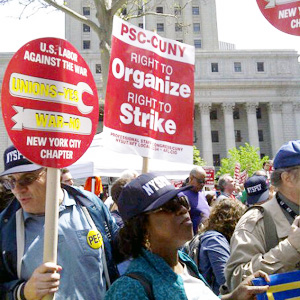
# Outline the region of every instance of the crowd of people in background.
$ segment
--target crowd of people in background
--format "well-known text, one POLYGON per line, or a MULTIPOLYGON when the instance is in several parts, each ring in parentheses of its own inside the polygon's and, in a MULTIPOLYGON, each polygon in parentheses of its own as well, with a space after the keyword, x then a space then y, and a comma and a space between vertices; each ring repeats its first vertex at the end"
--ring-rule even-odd
POLYGON ((84 186, 78 187, 69 169, 61 169, 58 258, 57 263, 42 262, 45 210, 46 181, 47 169, 31 163, 19 153, 13 156, 17 149, 11 145, 4 153, 5 170, 0 174, 0 208, 2 212, 0 216, 0 299, 40 299, 47 294, 55 292, 57 299, 163 299, 170 297, 177 299, 225 299, 253 299, 257 293, 265 292, 269 286, 252 286, 251 279, 260 276, 269 282, 268 274, 281 273, 299 269, 300 257, 300 223, 299 212, 300 190, 300 141, 290 141, 282 146, 273 160, 266 161, 260 169, 249 175, 243 184, 236 182, 231 174, 224 174, 218 178, 215 188, 206 189, 206 171, 200 166, 194 166, 178 190, 165 177, 150 173, 139 175, 135 170, 125 170, 112 184, 105 195, 101 180, 88 178, 84 186))

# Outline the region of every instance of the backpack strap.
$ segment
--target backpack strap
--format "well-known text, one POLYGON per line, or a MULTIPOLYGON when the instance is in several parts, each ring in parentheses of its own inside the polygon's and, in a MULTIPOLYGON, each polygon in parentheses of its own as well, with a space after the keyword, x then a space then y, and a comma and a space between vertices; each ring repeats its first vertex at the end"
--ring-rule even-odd
POLYGON ((134 279, 140 282, 140 283, 143 287, 146 293, 149 300, 155 300, 153 292, 152 286, 148 279, 146 279, 142 273, 136 272, 132 272, 124 275, 134 279))
POLYGON ((262 213, 265 231, 265 236, 266 248, 267 246, 266 252, 278 245, 279 241, 275 223, 270 212, 263 207, 259 205, 255 205, 251 207, 246 210, 248 211, 252 209, 258 209, 262 213))

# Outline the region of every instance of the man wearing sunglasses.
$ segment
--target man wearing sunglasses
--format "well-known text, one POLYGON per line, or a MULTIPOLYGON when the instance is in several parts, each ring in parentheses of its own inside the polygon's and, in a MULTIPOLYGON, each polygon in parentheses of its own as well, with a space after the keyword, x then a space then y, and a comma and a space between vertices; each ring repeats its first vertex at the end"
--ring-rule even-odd
POLYGON ((0 299, 12 299, 31 300, 42 299, 45 295, 55 293, 56 300, 69 299, 83 299, 88 300, 103 299, 108 286, 117 276, 117 271, 112 259, 112 253, 111 240, 116 236, 118 228, 107 209, 96 196, 91 193, 64 184, 59 192, 60 201, 58 225, 58 245, 57 264, 48 262, 43 264, 44 225, 47 169, 31 163, 12 145, 4 152, 4 161, 5 171, 0 174, 4 186, 13 192, 14 198, 10 205, 0 214, 0 299))
POLYGON ((189 176, 189 180, 188 184, 192 186, 192 188, 188 190, 181 192, 188 198, 191 207, 190 211, 190 215, 193 223, 193 230, 194 234, 197 234, 199 226, 205 219, 209 217, 210 209, 204 194, 203 194, 202 190, 205 184, 205 179, 206 175, 205 171, 202 167, 198 166, 192 169, 189 176))

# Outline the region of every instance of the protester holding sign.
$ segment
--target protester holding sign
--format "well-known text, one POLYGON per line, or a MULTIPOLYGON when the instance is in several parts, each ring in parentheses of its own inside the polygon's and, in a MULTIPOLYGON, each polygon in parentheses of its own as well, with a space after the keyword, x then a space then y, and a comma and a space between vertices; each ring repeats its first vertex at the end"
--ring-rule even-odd
MULTIPOLYGON (((124 187, 119 198, 119 211, 125 223, 124 227, 120 229, 120 249, 128 257, 134 258, 125 274, 112 285, 105 298, 106 300, 135 299, 155 299, 160 300, 171 299, 175 300, 202 299, 208 300, 219 299, 210 289, 204 279, 199 273, 197 267, 189 257, 178 249, 193 236, 191 219, 189 215, 189 202, 185 196, 178 196, 178 192, 190 187, 177 189, 163 176, 157 176, 151 172, 139 176, 124 187)), ((223 296, 222 299, 241 300, 254 299, 255 293, 266 291, 268 287, 264 286, 257 287, 249 286, 250 282, 249 279, 239 286, 233 293, 223 296)), ((268 280, 264 273, 259 272, 254 276, 263 276, 268 280)))
MULTIPOLYGON (((300 217, 296 217, 299 213, 300 189, 300 140, 288 142, 281 147, 277 153, 274 160, 274 170, 271 176, 271 180, 277 191, 274 197, 270 200, 264 203, 256 209, 251 209, 242 217, 237 225, 231 240, 231 254, 225 270, 227 283, 229 289, 233 289, 247 276, 258 270, 262 270, 269 274, 282 273, 295 270, 299 270, 300 258, 300 217)), ((262 188, 257 185, 257 189, 262 188)))
POLYGON ((46 182, 47 172, 45 168, 28 161, 15 147, 11 146, 4 152, 4 159, 5 171, 1 173, 4 185, 11 190, 15 197, 11 204, 1 213, 0 218, 1 231, 0 238, 0 299, 18 299, 35 300, 55 291, 56 300, 75 299, 95 300, 103 299, 108 285, 117 277, 117 272, 112 259, 112 250, 111 241, 116 235, 118 229, 107 209, 94 194, 65 185, 59 191, 60 209, 58 223, 58 264, 43 262, 43 254, 46 182))

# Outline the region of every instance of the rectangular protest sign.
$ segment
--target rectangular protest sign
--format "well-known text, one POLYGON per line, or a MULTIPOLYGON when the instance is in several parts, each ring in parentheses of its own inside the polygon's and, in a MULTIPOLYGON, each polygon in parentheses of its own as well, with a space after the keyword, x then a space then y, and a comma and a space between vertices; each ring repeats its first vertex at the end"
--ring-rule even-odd
POLYGON ((104 125, 104 134, 107 145, 117 151, 136 154, 145 157, 156 158, 187 163, 192 163, 193 151, 193 122, 194 100, 194 62, 195 58, 194 47, 172 40, 163 38, 153 32, 134 26, 116 17, 114 19, 111 56, 105 104, 104 125))
POLYGON ((262 285, 269 285, 270 287, 267 292, 260 294, 256 294, 257 300, 288 300, 288 299, 292 300, 300 299, 300 271, 293 271, 295 272, 290 272, 278 274, 274 274, 269 276, 271 281, 267 283, 263 278, 256 278, 252 280, 253 285, 261 286, 262 285))
POLYGON ((213 188, 215 184, 214 179, 215 181, 215 168, 212 166, 203 166, 203 170, 204 169, 206 173, 206 176, 205 181, 206 179, 205 185, 213 188))

